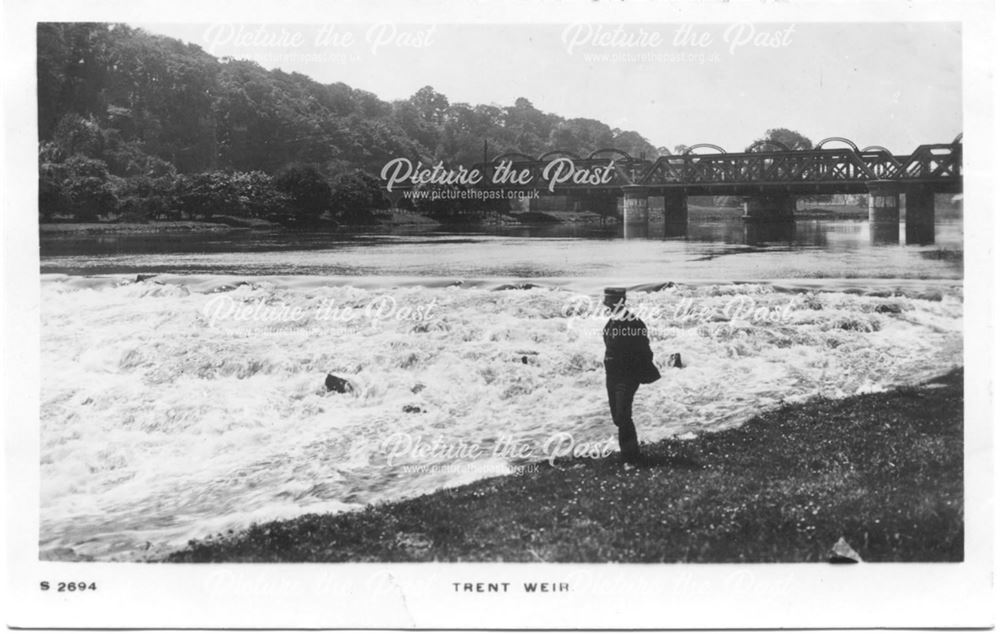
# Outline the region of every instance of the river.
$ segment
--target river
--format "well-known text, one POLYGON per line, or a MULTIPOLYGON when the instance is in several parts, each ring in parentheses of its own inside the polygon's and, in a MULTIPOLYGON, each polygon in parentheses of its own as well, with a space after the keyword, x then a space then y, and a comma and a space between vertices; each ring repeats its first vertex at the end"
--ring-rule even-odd
POLYGON ((566 436, 581 447, 601 447, 614 437, 603 386, 600 291, 606 285, 628 286, 631 304, 650 327, 651 345, 665 377, 639 390, 634 414, 641 441, 689 435, 740 424, 758 411, 820 395, 839 397, 924 380, 962 364, 962 221, 938 221, 934 245, 888 244, 863 221, 804 220, 782 229, 750 229, 740 220, 692 222, 687 238, 660 238, 654 229, 622 238, 620 227, 576 226, 339 234, 272 232, 139 236, 44 237, 41 254, 41 550, 46 557, 134 560, 157 557, 193 538, 308 512, 335 512, 419 494, 507 471, 558 453, 566 436), (323 381, 328 372, 351 381, 353 393, 326 392, 323 381), (680 353, 684 368, 664 367, 671 353, 680 353), (499 448, 526 447, 518 456, 499 448))

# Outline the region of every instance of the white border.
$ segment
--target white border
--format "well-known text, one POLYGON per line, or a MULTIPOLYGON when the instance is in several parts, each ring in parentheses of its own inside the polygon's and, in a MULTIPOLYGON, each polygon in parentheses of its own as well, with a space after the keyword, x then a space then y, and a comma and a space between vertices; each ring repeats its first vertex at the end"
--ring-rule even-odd
POLYGON ((4 164, 2 190, 4 419, 6 424, 8 625, 46 627, 271 627, 574 628, 983 627, 994 623, 989 599, 993 558, 992 421, 989 396, 992 374, 990 347, 995 264, 992 258, 994 153, 999 146, 993 131, 994 14, 991 3, 871 2, 724 3, 664 2, 430 0, 426 1, 174 1, 35 2, 16 0, 4 4, 4 164), (169 565, 38 562, 38 521, 39 299, 36 209, 35 21, 210 22, 234 19, 257 21, 358 23, 392 19, 402 22, 690 22, 961 21, 963 30, 963 85, 965 173, 966 561, 960 564, 798 565, 361 564, 319 565, 169 565), (571 580, 578 584, 571 594, 536 597, 521 595, 455 595, 452 581, 571 580), (74 596, 39 593, 39 579, 95 579, 102 591, 74 596))

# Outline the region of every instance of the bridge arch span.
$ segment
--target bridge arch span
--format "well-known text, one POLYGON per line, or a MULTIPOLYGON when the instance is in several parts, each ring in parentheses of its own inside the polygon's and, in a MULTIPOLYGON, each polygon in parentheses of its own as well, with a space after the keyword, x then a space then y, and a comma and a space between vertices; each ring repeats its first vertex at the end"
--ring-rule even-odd
POLYGON ((602 148, 593 151, 585 158, 590 159, 595 158, 598 154, 607 153, 614 153, 630 161, 636 160, 628 153, 618 149, 614 148, 602 148))
POLYGON ((493 158, 491 162, 494 163, 509 159, 522 159, 533 162, 537 160, 529 155, 520 152, 512 151, 505 152, 493 158))
POLYGON ((891 164, 897 169, 901 171, 904 169, 903 166, 889 150, 883 146, 875 145, 867 146, 860 151, 861 154, 877 153, 888 159, 891 164))
POLYGON ((760 139, 751 144, 746 150, 748 153, 756 151, 757 149, 768 145, 776 147, 783 151, 793 151, 786 145, 776 140, 760 139))
POLYGON ((963 133, 959 133, 952 142, 952 144, 962 144, 963 140, 963 133))
POLYGON ((871 145, 864 148, 859 152, 872 152, 876 151, 884 153, 892 156, 892 152, 883 146, 877 145, 871 145))
POLYGON ((568 157, 575 160, 580 160, 581 157, 571 152, 564 150, 555 150, 544 153, 538 157, 537 161, 544 161, 548 160, 553 157, 557 157, 561 156, 568 157))
POLYGON ((824 144, 831 142, 840 142, 848 145, 856 153, 860 152, 858 146, 852 141, 844 137, 835 136, 833 137, 829 137, 822 140, 815 145, 815 149, 822 149, 824 144))
POLYGON ((720 146, 714 144, 706 143, 699 143, 701 144, 696 144, 689 147, 684 151, 683 155, 690 155, 694 149, 707 148, 713 149, 722 154, 726 154, 728 152, 720 146))

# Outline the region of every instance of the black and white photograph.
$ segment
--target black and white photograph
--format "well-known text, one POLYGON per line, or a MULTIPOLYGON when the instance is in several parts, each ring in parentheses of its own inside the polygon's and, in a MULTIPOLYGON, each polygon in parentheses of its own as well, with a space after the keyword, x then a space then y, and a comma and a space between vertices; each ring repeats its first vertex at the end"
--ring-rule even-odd
POLYGON ((7 2, 5 62, 4 363, 10 625, 29 627, 646 628, 743 627, 982 627, 992 625, 993 501, 992 307, 993 294, 993 3, 831 3, 542 2, 256 3, 253 12, 228 2, 185 2, 173 6, 7 2))

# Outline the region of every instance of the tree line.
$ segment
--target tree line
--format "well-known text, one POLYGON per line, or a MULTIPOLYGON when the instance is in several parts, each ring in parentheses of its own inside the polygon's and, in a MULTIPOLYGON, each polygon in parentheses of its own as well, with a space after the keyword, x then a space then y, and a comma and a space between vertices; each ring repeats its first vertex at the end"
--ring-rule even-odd
POLYGON ((390 102, 342 83, 322 84, 302 74, 266 69, 251 61, 213 57, 197 46, 120 24, 90 23, 40 23, 37 28, 39 152, 39 205, 41 220, 92 220, 108 214, 130 220, 202 218, 224 215, 308 221, 325 216, 343 222, 361 221, 370 210, 386 206, 377 177, 386 160, 400 156, 431 163, 472 165, 481 159, 484 140, 495 152, 518 151, 538 155, 555 147, 581 154, 600 147, 616 147, 635 155, 655 156, 658 150, 637 132, 620 130, 593 119, 568 119, 539 110, 523 97, 510 106, 454 103, 428 85, 407 99, 390 102))

